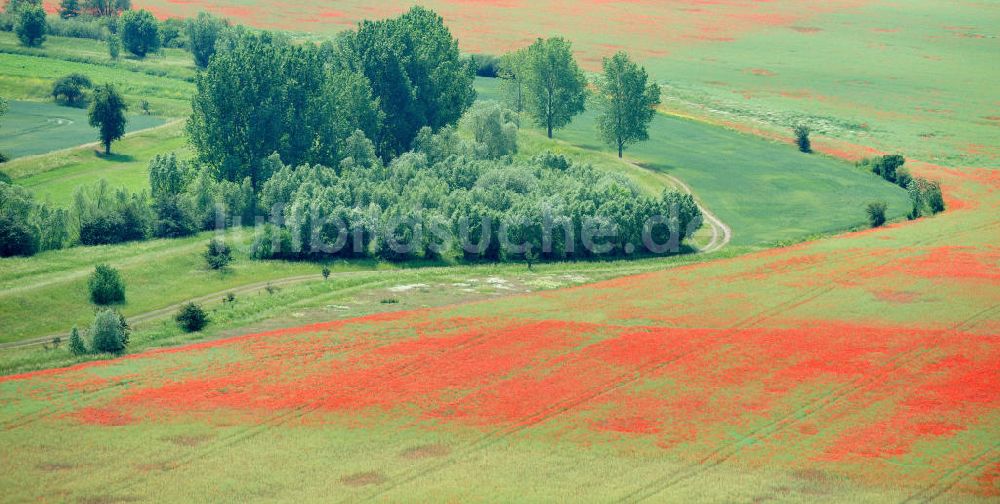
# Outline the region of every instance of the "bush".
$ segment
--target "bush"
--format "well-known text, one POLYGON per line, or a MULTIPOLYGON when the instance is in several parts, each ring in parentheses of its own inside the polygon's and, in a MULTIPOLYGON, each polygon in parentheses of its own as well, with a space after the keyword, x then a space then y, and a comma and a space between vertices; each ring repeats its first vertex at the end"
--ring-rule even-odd
POLYGON ((116 34, 112 34, 112 35, 108 37, 107 41, 109 56, 112 60, 116 60, 120 57, 120 53, 122 48, 122 42, 120 37, 116 34))
POLYGON ((325 281, 326 280, 328 279, 331 273, 331 271, 329 267, 325 266, 322 269, 322 275, 325 281))
POLYGON ((92 342, 94 352, 119 354, 125 351, 128 343, 129 328, 121 314, 114 310, 108 309, 98 312, 91 328, 92 342))
POLYGON ((183 306, 179 311, 175 318, 178 325, 181 329, 188 333, 201 331, 208 323, 208 318, 206 313, 202 307, 195 303, 191 302, 183 306))
POLYGON ((44 9, 40 6, 34 6, 32 7, 23 7, 16 15, 16 21, 14 30, 22 45, 29 47, 40 47, 46 38, 47 26, 46 15, 44 9))
POLYGON ((916 177, 909 184, 907 188, 912 204, 912 209, 908 217, 911 220, 921 217, 926 213, 936 214, 945 210, 945 205, 940 185, 938 182, 916 177))
POLYGON ((65 19, 57 18, 50 18, 48 21, 48 34, 52 36, 98 40, 105 40, 108 35, 108 30, 105 24, 94 18, 88 16, 65 19))
POLYGON ((67 105, 74 106, 85 98, 85 90, 93 87, 92 81, 87 76, 77 73, 73 73, 56 80, 53 86, 51 94, 54 99, 58 101, 62 98, 67 105))
POLYGON ((17 219, 12 215, 4 215, 0 214, 0 257, 25 256, 31 256, 38 252, 39 244, 37 236, 27 222, 17 219))
POLYGON ((224 241, 216 239, 212 239, 208 245, 204 255, 205 260, 209 268, 215 270, 221 270, 227 267, 232 262, 232 254, 231 249, 224 241))
MULTIPOLYGON (((4 172, 0 171, 0 183, 10 184, 14 184, 12 179, 9 175, 4 172)), ((4 162, 5 160, 1 157, 3 157, 2 153, 0 153, 0 163, 4 162)))
POLYGON ((906 188, 912 178, 907 170, 901 170, 906 161, 902 155, 890 155, 880 156, 873 158, 865 159, 858 163, 859 167, 865 168, 889 182, 898 184, 902 187, 906 188), (905 179, 905 183, 901 180, 901 176, 905 179))
POLYGON ((119 272, 115 269, 105 264, 100 264, 95 267, 95 270, 90 277, 88 284, 91 302, 98 305, 107 305, 119 303, 124 303, 126 299, 125 292, 125 285, 121 277, 119 272))
POLYGON ((77 327, 75 325, 72 329, 69 341, 69 350, 72 354, 77 356, 87 354, 88 351, 77 327))
POLYGON ((518 127, 516 114, 512 111, 495 102, 476 102, 467 113, 463 119, 472 131, 476 143, 475 148, 477 153, 481 156, 488 159, 495 159, 505 155, 517 154, 517 147, 518 127))
POLYGON ((804 153, 812 153, 810 137, 810 129, 804 125, 798 125, 794 127, 795 142, 800 151, 804 153))
POLYGON ((871 228, 876 228, 882 226, 886 221, 887 204, 884 202, 873 202, 868 204, 866 211, 871 228))

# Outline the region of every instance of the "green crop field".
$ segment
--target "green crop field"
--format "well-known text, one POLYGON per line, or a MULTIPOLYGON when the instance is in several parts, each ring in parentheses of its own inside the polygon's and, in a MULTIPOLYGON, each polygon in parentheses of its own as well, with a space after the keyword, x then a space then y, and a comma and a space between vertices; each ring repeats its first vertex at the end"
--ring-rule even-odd
MULTIPOLYGON (((262 261, 249 258, 254 229, 226 230, 234 260, 223 272, 208 269, 203 253, 214 233, 103 246, 79 246, 0 260, 0 501, 115 502, 287 501, 692 502, 995 502, 1000 496, 1000 114, 996 90, 1000 11, 996 2, 914 0, 578 2, 425 1, 443 17, 465 53, 498 54, 556 34, 568 37, 591 80, 600 70, 601 58, 623 49, 645 66, 664 94, 646 141, 626 149, 624 162, 596 137, 596 102, 551 140, 525 116, 520 117, 519 161, 549 151, 628 177, 646 194, 688 187, 711 218, 690 242, 695 253, 629 260, 488 263, 439 260, 262 261), (70 327, 88 328, 95 315, 85 285, 97 263, 108 263, 123 274, 128 301, 118 306, 133 328, 125 356, 67 352, 70 327), (940 182, 948 210, 910 221, 908 192, 854 165, 860 157, 899 152, 913 175, 940 182), (189 300, 205 307, 210 325, 186 334, 173 317, 189 300), (802 155, 791 142, 793 124, 809 124, 816 153, 802 155), (888 225, 869 230, 865 206, 875 200, 888 203, 888 225)), ((185 130, 196 75, 189 52, 173 48, 144 59, 109 60, 104 42, 52 37, 40 48, 23 48, 11 33, 0 32, 0 93, 12 106, 0 120, 0 150, 32 149, 39 154, 0 164, 0 169, 41 200, 68 209, 76 189, 104 177, 114 187, 149 191, 149 160, 159 153, 194 158, 185 130), (130 106, 150 101, 149 126, 118 141, 110 158, 94 154, 94 129, 65 125, 14 141, 26 106, 54 115, 83 112, 48 104, 52 81, 73 71, 120 86, 130 106)), ((410 2, 229 0, 199 2, 133 1, 162 19, 207 10, 253 27, 284 30, 295 43, 323 42, 362 19, 394 16, 410 8, 410 2)), ((476 79, 480 100, 498 99, 497 80, 476 79)))
MULTIPOLYGON (((4 119, 4 133, 0 141, 0 152, 6 153, 13 158, 39 154, 63 149, 97 141, 96 131, 88 124, 87 110, 83 109, 65 107, 50 103, 13 101, 9 104, 9 110, 4 119)), ((164 124, 163 119, 150 116, 132 114, 129 118, 127 131, 133 132, 164 124)))

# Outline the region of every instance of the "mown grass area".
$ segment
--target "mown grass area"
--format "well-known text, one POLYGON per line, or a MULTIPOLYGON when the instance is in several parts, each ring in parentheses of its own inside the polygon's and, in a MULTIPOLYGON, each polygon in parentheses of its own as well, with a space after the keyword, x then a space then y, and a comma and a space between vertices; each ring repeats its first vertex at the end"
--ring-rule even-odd
MULTIPOLYGON (((849 164, 826 156, 801 154, 793 145, 770 141, 696 121, 659 114, 650 125, 650 140, 630 147, 625 157, 651 169, 650 173, 639 174, 646 183, 655 183, 657 172, 673 175, 688 184, 705 204, 734 230, 734 243, 745 245, 764 245, 786 241, 795 241, 814 234, 841 231, 863 226, 866 222, 865 207, 871 201, 887 201, 890 218, 902 218, 911 208, 906 191, 849 164)), ((574 119, 570 125, 556 132, 555 139, 583 150, 609 155, 612 149, 599 140, 596 123, 599 107, 591 102, 587 111, 574 119)), ((499 99, 498 80, 477 79, 477 89, 482 99, 499 99)), ((525 117, 521 126, 537 138, 544 135, 525 117)))
POLYGON ((103 178, 109 181, 112 187, 124 187, 131 191, 136 192, 149 189, 148 172, 148 161, 156 155, 176 152, 183 158, 190 157, 183 131, 183 122, 176 121, 164 126, 131 134, 113 145, 113 153, 110 157, 102 155, 97 147, 88 146, 16 160, 3 165, 3 170, 13 178, 16 184, 29 188, 42 200, 48 200, 59 206, 67 207, 71 203, 75 189, 80 186, 90 185, 103 178))
MULTIPOLYGON (((50 100, 52 85, 55 80, 71 73, 80 73, 88 76, 96 84, 115 83, 126 98, 128 104, 133 111, 138 111, 140 100, 148 100, 152 114, 164 117, 177 118, 184 117, 190 112, 190 97, 194 90, 194 84, 185 80, 132 71, 124 66, 88 63, 59 59, 57 55, 51 57, 44 45, 35 55, 15 54, 2 50, 11 47, 12 41, 0 39, 0 94, 8 99, 16 99, 42 101, 50 100)), ((99 43, 95 41, 72 39, 73 42, 85 46, 99 43)), ((149 65, 168 65, 168 60, 160 63, 150 60, 149 65)))
MULTIPOLYGON (((88 115, 86 109, 58 105, 54 103, 15 101, 10 101, 8 113, 2 119, 3 134, 0 138, 0 151, 12 158, 41 154, 97 141, 99 137, 97 130, 88 124, 88 115)), ((161 125, 165 123, 163 119, 138 113, 129 114, 126 132, 133 132, 161 125)))

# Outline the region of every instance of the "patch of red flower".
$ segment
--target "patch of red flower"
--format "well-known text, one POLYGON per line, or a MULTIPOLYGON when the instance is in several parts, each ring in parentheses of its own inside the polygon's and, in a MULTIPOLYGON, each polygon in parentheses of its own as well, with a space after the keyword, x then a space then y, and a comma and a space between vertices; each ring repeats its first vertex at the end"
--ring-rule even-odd
POLYGON ((77 411, 73 416, 82 423, 91 425, 110 426, 122 426, 136 423, 137 420, 130 415, 122 412, 106 408, 95 408, 89 407, 77 411))

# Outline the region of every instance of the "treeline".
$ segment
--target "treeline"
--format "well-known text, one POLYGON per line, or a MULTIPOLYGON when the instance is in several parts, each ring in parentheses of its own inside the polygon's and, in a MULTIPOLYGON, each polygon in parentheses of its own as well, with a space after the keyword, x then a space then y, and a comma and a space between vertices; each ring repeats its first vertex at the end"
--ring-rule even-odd
POLYGON ((906 161, 903 155, 893 154, 864 159, 857 163, 858 167, 869 171, 889 182, 897 185, 908 192, 912 206, 908 218, 912 220, 927 215, 932 215, 942 212, 946 209, 941 187, 939 182, 913 176, 905 166, 906 161))
POLYGON ((130 0, 61 0, 57 16, 47 15, 40 0, 10 0, 0 15, 0 31, 15 32, 22 44, 28 47, 40 47, 49 35, 106 41, 111 59, 117 59, 122 48, 140 59, 157 52, 164 48, 174 48, 185 49, 191 52, 195 63, 200 69, 206 67, 215 50, 217 40, 222 37, 230 26, 228 21, 203 12, 194 18, 186 19, 171 18, 159 21, 148 10, 133 10, 130 0))
MULTIPOLYGON (((624 176, 601 173, 591 167, 551 154, 518 161, 479 142, 465 142, 449 127, 434 135, 425 127, 418 135, 414 149, 383 165, 370 142, 361 161, 352 160, 337 169, 317 165, 282 166, 262 187, 259 204, 272 215, 272 222, 254 244, 252 255, 257 258, 303 259, 337 257, 370 257, 393 261, 415 258, 433 259, 458 257, 467 260, 549 260, 678 252, 682 241, 701 226, 701 213, 691 196, 667 191, 658 199, 645 195, 624 176)), ((469 114, 487 122, 502 122, 502 108, 486 102, 483 114, 469 114)), ((510 140, 489 134, 484 143, 511 146, 510 140)))

